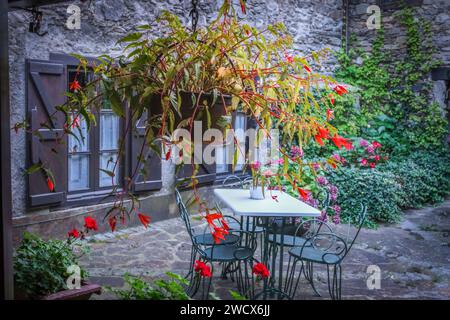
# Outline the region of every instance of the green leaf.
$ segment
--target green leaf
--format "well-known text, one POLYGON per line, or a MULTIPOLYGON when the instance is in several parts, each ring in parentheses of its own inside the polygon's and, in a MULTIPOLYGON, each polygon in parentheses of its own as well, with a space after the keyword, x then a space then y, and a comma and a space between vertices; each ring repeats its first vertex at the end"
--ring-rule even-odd
POLYGON ((41 163, 37 163, 35 164, 34 164, 25 170, 27 174, 31 174, 38 171, 42 168, 42 164, 41 163))
POLYGON ((112 109, 115 114, 121 117, 124 117, 124 112, 122 102, 117 91, 112 91, 110 97, 109 96, 110 100, 112 109))
POLYGON ((134 33, 132 33, 118 40, 116 44, 122 43, 125 42, 131 42, 139 40, 141 38, 143 34, 138 32, 134 33))

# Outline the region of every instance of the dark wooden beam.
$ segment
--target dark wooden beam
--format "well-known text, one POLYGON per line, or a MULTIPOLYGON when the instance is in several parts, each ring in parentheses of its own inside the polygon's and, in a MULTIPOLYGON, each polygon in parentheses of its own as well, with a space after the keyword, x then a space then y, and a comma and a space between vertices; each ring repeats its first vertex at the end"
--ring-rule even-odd
POLYGON ((12 256, 13 247, 12 246, 12 210, 11 187, 11 171, 10 160, 11 156, 10 149, 10 112, 9 89, 9 61, 8 48, 9 44, 8 37, 8 0, 0 0, 0 162, 1 166, 0 173, 0 207, 1 211, 0 228, 0 288, 1 286, 0 298, 5 299, 13 299, 13 279, 12 256))

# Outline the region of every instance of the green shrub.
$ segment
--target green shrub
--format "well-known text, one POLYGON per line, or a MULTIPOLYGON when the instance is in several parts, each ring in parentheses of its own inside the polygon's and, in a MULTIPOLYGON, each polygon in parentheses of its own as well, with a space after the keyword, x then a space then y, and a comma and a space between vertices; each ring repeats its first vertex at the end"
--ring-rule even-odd
MULTIPOLYGON (((16 251, 14 258, 14 267, 15 273, 14 280, 17 288, 29 298, 36 298, 63 290, 67 289, 66 280, 71 274, 67 273, 67 268, 72 265, 78 265, 78 258, 73 251, 72 246, 65 241, 57 240, 50 240, 46 241, 35 235, 25 232, 24 237, 20 246, 16 251)), ((80 273, 82 280, 87 277, 86 271, 81 268, 80 273)))
POLYGON ((448 155, 428 152, 419 152, 402 159, 394 159, 381 167, 381 170, 392 172, 396 177, 397 182, 402 186, 399 194, 401 198, 400 206, 403 208, 417 208, 429 203, 434 203, 442 201, 444 197, 450 193, 450 158, 448 155))
POLYGON ((359 203, 364 202, 368 207, 368 227, 375 227, 377 222, 386 222, 391 223, 399 220, 402 209, 417 208, 442 201, 444 197, 450 194, 450 158, 448 154, 428 152, 418 152, 405 157, 391 159, 388 163, 378 166, 374 169, 362 169, 354 167, 346 168, 328 174, 329 181, 337 186, 339 190, 338 203, 342 209, 342 220, 355 223, 360 209, 359 203))
POLYGON ((189 300, 189 297, 184 290, 183 285, 188 285, 188 281, 181 276, 170 272, 165 273, 169 278, 169 280, 160 279, 153 281, 154 287, 141 278, 132 276, 127 274, 123 277, 128 288, 124 289, 108 288, 122 300, 189 300))
POLYGON ((356 224, 361 207, 359 203, 365 203, 367 206, 368 218, 366 221, 366 226, 371 227, 376 227, 376 222, 387 222, 391 223, 399 221, 401 210, 399 206, 399 191, 401 187, 392 173, 382 172, 376 169, 343 168, 341 171, 331 173, 328 177, 330 182, 338 187, 339 193, 337 201, 342 210, 341 217, 343 221, 349 221, 356 224))

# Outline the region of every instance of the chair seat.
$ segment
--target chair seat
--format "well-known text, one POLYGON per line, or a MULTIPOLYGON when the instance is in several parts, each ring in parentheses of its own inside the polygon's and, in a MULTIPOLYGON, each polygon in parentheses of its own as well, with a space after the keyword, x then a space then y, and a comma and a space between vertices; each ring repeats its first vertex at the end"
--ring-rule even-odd
POLYGON ((335 264, 339 262, 341 256, 331 253, 327 253, 326 251, 307 246, 303 248, 303 252, 301 247, 297 247, 297 246, 289 250, 289 254, 301 260, 324 264, 335 264))
POLYGON ((240 224, 233 220, 230 220, 228 224, 230 228, 230 230, 240 230, 249 231, 257 233, 265 232, 263 231, 266 230, 262 227, 256 226, 254 230, 253 229, 253 224, 251 223, 248 224, 248 228, 246 223, 243 223, 243 228, 241 228, 240 224))
MULTIPOLYGON (((211 233, 204 233, 206 234, 202 234, 194 236, 196 243, 200 245, 211 246, 215 244, 215 242, 213 238, 211 233)), ((221 240, 220 245, 232 244, 236 244, 240 241, 240 237, 237 235, 233 234, 229 234, 224 236, 226 240, 221 240)))
MULTIPOLYGON (((301 246, 305 243, 306 239, 301 237, 297 237, 290 235, 284 235, 283 240, 283 245, 289 247, 297 246, 301 246)), ((268 239, 269 243, 273 243, 275 238, 275 242, 277 245, 281 245, 281 234, 269 234, 268 239)))
POLYGON ((253 252, 250 248, 246 247, 242 247, 235 245, 218 245, 220 246, 209 247, 204 250, 205 254, 204 258, 205 258, 211 261, 221 261, 225 262, 227 261, 244 260, 249 258, 253 256, 253 252))

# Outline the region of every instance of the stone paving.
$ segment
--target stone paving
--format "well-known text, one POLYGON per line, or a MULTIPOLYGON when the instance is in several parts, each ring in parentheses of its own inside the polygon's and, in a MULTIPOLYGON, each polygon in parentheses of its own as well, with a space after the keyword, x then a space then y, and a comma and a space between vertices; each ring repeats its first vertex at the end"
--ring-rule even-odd
MULTIPOLYGON (((450 199, 438 206, 406 211, 402 221, 398 224, 381 226, 376 230, 363 229, 354 247, 343 263, 342 299, 450 299, 450 199), (381 270, 381 289, 368 290, 366 282, 369 275, 366 268, 370 265, 377 265, 381 270)), ((125 229, 114 233, 98 235, 90 239, 91 252, 82 258, 81 263, 89 272, 92 282, 115 287, 123 287, 122 276, 126 273, 142 276, 149 280, 164 276, 165 271, 170 271, 184 275, 188 269, 190 254, 189 238, 180 218, 153 223, 147 230, 142 227, 125 229)), ((230 298, 228 290, 235 288, 235 282, 214 276, 212 289, 219 298, 226 299, 230 298)), ((315 272, 317 286, 324 297, 318 299, 328 299, 326 283, 326 269, 318 267, 315 272)), ((308 285, 302 281, 296 299, 317 299, 308 285)), ((105 289, 103 295, 92 297, 96 299, 112 299, 116 298, 105 289)), ((347 226, 339 226, 339 232, 347 226)))

